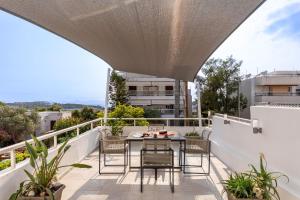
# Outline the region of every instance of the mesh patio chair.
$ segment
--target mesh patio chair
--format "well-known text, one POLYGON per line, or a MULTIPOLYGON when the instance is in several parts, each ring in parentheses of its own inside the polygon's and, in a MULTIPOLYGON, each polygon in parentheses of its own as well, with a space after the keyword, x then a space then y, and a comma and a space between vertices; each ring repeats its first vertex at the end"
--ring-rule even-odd
POLYGON ((203 130, 201 136, 186 136, 186 141, 184 147, 180 150, 180 154, 184 154, 179 157, 183 158, 183 165, 181 161, 181 165, 183 168, 183 173, 190 174, 202 174, 209 175, 210 173, 210 165, 211 159, 210 155, 211 149, 211 142, 209 139, 211 132, 211 130, 205 130, 207 129, 203 130), (208 165, 208 170, 203 172, 186 172, 186 167, 193 167, 198 168, 196 167, 202 168, 203 166, 203 155, 207 155, 208 165), (186 164, 186 160, 187 160, 186 154, 199 154, 200 156, 200 161, 201 159, 200 165, 190 165, 186 164))
POLYGON ((101 140, 100 138, 99 147, 99 174, 125 174, 126 172, 126 168, 128 164, 128 146, 126 142, 125 137, 119 136, 112 136, 109 130, 105 129, 107 130, 103 130, 101 140), (123 164, 107 164, 106 159, 106 154, 111 155, 123 155, 123 164), (123 167, 123 171, 121 172, 101 172, 101 154, 103 154, 104 158, 103 157, 104 163, 104 167, 108 166, 109 167, 123 167))
POLYGON ((150 139, 144 139, 143 142, 143 147, 141 151, 140 157, 141 175, 141 192, 143 192, 143 185, 144 169, 155 169, 155 180, 157 180, 157 170, 160 169, 169 169, 170 185, 170 187, 173 194, 174 192, 174 152, 172 148, 171 147, 171 140, 169 139, 162 139, 152 138, 150 139))

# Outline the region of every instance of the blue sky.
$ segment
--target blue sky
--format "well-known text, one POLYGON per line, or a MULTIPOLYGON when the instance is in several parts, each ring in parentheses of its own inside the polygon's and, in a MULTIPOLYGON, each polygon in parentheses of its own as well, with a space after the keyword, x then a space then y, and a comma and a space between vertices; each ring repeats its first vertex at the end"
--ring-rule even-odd
MULTIPOLYGON (((109 65, 97 57, 69 42, 53 34, 9 14, 0 11, 0 68, 1 72, 0 87, 0 101, 8 102, 23 101, 34 101, 39 100, 55 102, 89 103, 96 104, 103 104, 105 91, 106 71, 109 65)), ((299 56, 300 48, 300 0, 292 0, 288 1, 276 0, 269 0, 256 11, 235 33, 231 35, 217 51, 211 56, 224 58, 232 54, 236 59, 243 60, 242 73, 250 73, 254 74, 266 70, 270 71, 277 70, 300 70, 299 56)), ((192 83, 189 87, 193 87, 192 83)))

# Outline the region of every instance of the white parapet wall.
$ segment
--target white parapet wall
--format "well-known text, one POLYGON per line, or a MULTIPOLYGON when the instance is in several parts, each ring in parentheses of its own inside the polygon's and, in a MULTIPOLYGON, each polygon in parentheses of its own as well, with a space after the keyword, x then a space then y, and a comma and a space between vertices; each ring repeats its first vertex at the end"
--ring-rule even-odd
MULTIPOLYGON (((95 150, 98 145, 99 137, 99 128, 95 128, 92 130, 88 131, 69 141, 71 147, 62 160, 61 165, 66 165, 81 161, 85 157, 95 150)), ((27 178, 24 172, 24 168, 25 169, 32 172, 28 159, 17 165, 15 169, 11 170, 4 171, 0 173, 0 200, 8 199, 11 194, 16 191, 19 186, 19 183, 23 181, 27 178)), ((53 157, 57 152, 57 148, 55 149, 49 149, 49 158, 53 157)), ((69 169, 64 167, 64 170, 60 170, 59 175, 63 174, 69 169)))
POLYGON ((248 163, 257 165, 259 161, 259 153, 263 153, 268 163, 268 169, 286 174, 289 178, 289 182, 287 184, 285 180, 280 181, 280 190, 281 199, 286 200, 300 200, 300 128, 300 108, 261 106, 253 106, 251 109, 251 119, 258 120, 259 127, 262 127, 262 134, 254 134, 252 125, 253 124, 230 119, 230 124, 224 124, 224 118, 219 116, 214 116, 213 118, 212 137, 212 152, 233 170, 236 171, 243 171, 249 169, 248 163))

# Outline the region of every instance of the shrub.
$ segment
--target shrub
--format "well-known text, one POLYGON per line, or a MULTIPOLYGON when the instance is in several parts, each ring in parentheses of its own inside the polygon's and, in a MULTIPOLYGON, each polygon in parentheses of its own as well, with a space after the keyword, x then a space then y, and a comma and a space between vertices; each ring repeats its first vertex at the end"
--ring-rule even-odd
MULTIPOLYGON (((16 163, 18 163, 30 157, 30 156, 26 150, 25 152, 21 153, 23 152, 16 152, 16 163)), ((3 160, 5 161, 1 161, 0 164, 0 171, 5 169, 9 167, 10 167, 11 163, 11 161, 9 160, 3 160)))
POLYGON ((222 182, 222 183, 225 187, 225 190, 230 193, 234 195, 237 198, 242 198, 251 199, 255 198, 255 193, 253 192, 254 182, 249 175, 242 173, 235 173, 230 175, 228 180, 222 182))
MULTIPOLYGON (((144 118, 144 109, 139 107, 134 107, 130 105, 122 105, 120 104, 115 107, 115 108, 109 115, 110 118, 117 118, 121 120, 121 119, 128 118, 144 118)), ((136 123, 136 125, 143 126, 147 126, 149 125, 148 121, 144 120, 137 120, 136 123)), ((124 120, 123 120, 125 125, 126 124, 133 125, 133 124, 132 120, 131 122, 124 120)))
MULTIPOLYGON (((54 128, 56 131, 71 127, 72 126, 74 126, 80 123, 80 119, 72 117, 68 117, 68 118, 61 119, 55 122, 54 128)), ((77 135, 76 130, 73 130, 58 136, 58 143, 61 143, 70 139, 76 136, 77 135)))
POLYGON ((10 163, 11 165, 10 160, 3 160, 5 161, 1 161, 0 164, 0 171, 5 169, 9 167, 10 167, 10 163))
POLYGON ((193 132, 189 132, 184 135, 190 137, 196 136, 199 136, 199 133, 194 131, 193 132))

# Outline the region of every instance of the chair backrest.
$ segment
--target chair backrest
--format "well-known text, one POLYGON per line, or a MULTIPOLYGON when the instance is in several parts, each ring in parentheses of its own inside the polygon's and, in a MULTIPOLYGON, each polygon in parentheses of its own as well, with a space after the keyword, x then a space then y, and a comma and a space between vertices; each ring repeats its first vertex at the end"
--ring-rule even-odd
POLYGON ((171 140, 167 138, 158 138, 160 139, 154 138, 150 138, 152 139, 144 139, 143 142, 143 148, 149 150, 166 150, 170 149, 171 145, 171 140))
POLYGON ((209 138, 212 132, 210 129, 204 129, 201 134, 201 137, 204 139, 209 140, 209 138))

